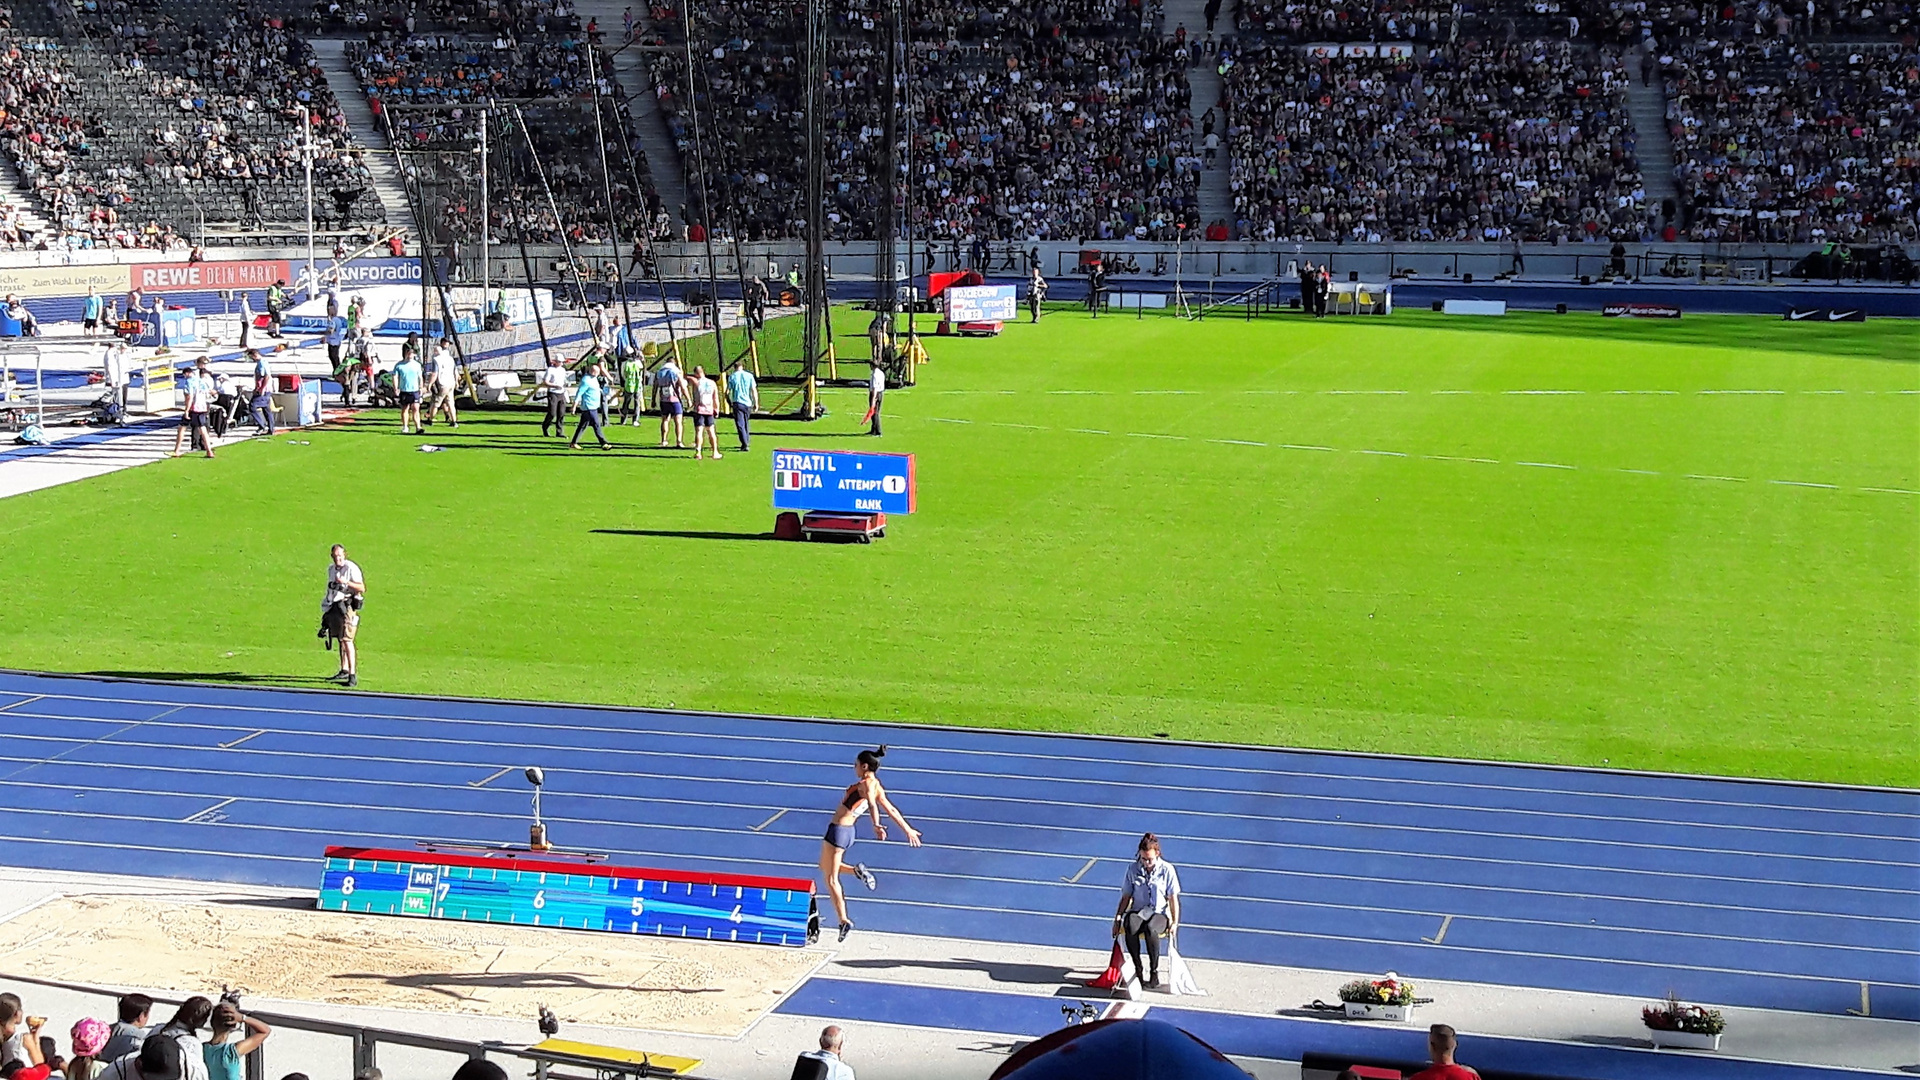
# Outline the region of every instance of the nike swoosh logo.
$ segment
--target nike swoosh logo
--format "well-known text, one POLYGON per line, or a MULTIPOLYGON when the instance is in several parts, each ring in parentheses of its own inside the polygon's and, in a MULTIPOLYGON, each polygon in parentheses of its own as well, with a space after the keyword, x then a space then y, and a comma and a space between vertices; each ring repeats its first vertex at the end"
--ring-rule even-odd
POLYGON ((1801 321, 1810 318, 1818 312, 1788 312, 1788 318, 1792 321, 1801 321))
POLYGON ((1839 312, 1829 312, 1828 317, 1829 321, 1841 321, 1847 319, 1858 313, 1855 311, 1839 312))

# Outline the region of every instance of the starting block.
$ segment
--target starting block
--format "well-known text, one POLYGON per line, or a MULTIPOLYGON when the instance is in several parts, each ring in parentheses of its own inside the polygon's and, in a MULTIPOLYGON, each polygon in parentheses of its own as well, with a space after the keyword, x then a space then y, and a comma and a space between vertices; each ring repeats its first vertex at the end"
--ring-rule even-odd
POLYGON ((809 511, 801 519, 801 530, 803 537, 808 540, 831 538, 851 539, 861 543, 870 543, 874 537, 884 537, 886 528, 886 514, 877 512, 809 511))
POLYGON ((623 1080, 627 1078, 672 1077, 686 1075, 699 1066, 702 1060, 664 1054, 657 1054, 555 1038, 549 1038, 528 1048, 524 1054, 535 1061, 535 1080, 569 1080, 563 1075, 550 1072, 551 1066, 558 1065, 593 1070, 593 1080, 623 1080))
POLYGON ((332 846, 326 849, 318 906, 320 910, 559 928, 801 947, 818 938, 819 922, 811 880, 565 862, 517 852, 487 855, 332 846))

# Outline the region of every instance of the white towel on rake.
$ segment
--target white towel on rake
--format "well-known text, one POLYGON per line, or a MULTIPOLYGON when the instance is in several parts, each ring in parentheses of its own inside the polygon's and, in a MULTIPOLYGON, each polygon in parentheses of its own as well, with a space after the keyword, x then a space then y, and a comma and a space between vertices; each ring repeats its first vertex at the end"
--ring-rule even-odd
POLYGON ((1168 976, 1168 987, 1170 992, 1176 995, 1193 996, 1205 996, 1207 992, 1203 989, 1198 987, 1187 964, 1175 948, 1170 943, 1167 954, 1168 976))

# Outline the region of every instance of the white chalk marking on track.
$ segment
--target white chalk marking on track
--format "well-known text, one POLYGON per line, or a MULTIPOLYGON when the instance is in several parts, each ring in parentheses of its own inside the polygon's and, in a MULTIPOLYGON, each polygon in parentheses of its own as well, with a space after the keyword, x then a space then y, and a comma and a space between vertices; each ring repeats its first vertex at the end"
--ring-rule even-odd
POLYGON ((1616 471, 1630 474, 1652 476, 1658 476, 1663 474, 1658 471, 1628 468, 1618 468, 1616 471))
POLYGON ((1454 918, 1453 914, 1447 914, 1443 918, 1438 931, 1434 937, 1430 938, 1422 937, 1423 942, 1437 945, 1442 944, 1454 918))
POLYGON ((1187 441, 1188 437, 1184 436, 1154 433, 1128 432, 1126 434, 1131 437, 1136 437, 1169 440, 1187 441))
POLYGON ((1545 389, 1504 390, 1506 395, 1536 395, 1547 396, 1570 395, 1581 395, 1587 392, 1579 390, 1545 389))
POLYGON ((784 807, 773 814, 773 815, 758 825, 753 827, 752 831, 759 832, 764 830, 790 811, 784 807))
POLYGON ((1372 449, 1358 449, 1353 451, 1355 453, 1379 456, 1407 457, 1408 455, 1404 453, 1372 449))
POLYGON ((1574 470, 1578 467, 1564 464, 1539 462, 1525 461, 1516 461, 1515 464, 1521 466, 1546 468, 1568 470, 1574 470))
POLYGON ((219 744, 220 749, 231 749, 254 738, 266 733, 266 729, 258 729, 234 741, 219 744))
POLYGON ((1060 879, 1067 884, 1077 884, 1094 865, 1099 861, 1098 858, 1089 858, 1083 866, 1071 877, 1064 877, 1060 879))
POLYGON ((1745 478, 1704 474, 1685 474, 1685 477, 1691 479, 1730 482, 1746 482, 1745 478))
POLYGON ((969 420, 952 418, 938 417, 928 417, 927 419, 941 422, 963 424, 970 424, 974 421, 969 420))
POLYGON ((1467 457, 1447 455, 1423 455, 1426 459, 1434 460, 1451 461, 1473 463, 1484 463, 1499 464, 1499 460, 1474 457, 1467 457))
POLYGON ((181 819, 183 823, 203 823, 212 824, 224 819, 224 815, 217 817, 208 817, 225 807, 237 801, 237 797, 229 797, 186 818, 181 819))
POLYGON ((1072 428, 1068 431, 1078 433, 1106 435, 1112 432, 1101 429, 1092 429, 1072 428))
POLYGON ((1334 452, 1336 448, 1324 446, 1297 444, 1280 444, 1280 448, 1299 450, 1334 452))
POLYGON ((1260 447, 1264 447, 1269 445, 1263 442, 1245 440, 1229 439, 1208 439, 1207 441, 1211 443, 1260 447))
POLYGON ((1775 389, 1704 389, 1697 392, 1703 395, 1783 395, 1786 391, 1775 389))
POLYGON ((1817 483, 1775 479, 1768 481, 1773 484, 1791 486, 1837 490, 1837 485, 1817 483))
POLYGON ((21 700, 5 706, 0 706, 0 713, 17 707, 33 703, 42 699, 44 695, 35 694, 24 698, 21 700))
POLYGON ((512 766, 502 767, 478 781, 469 781, 468 786, 476 788, 484 787, 496 779, 512 771, 512 766))
POLYGON ((1867 492, 1888 493, 1911 495, 1920 495, 1920 491, 1883 487, 1863 487, 1859 490, 1867 492))

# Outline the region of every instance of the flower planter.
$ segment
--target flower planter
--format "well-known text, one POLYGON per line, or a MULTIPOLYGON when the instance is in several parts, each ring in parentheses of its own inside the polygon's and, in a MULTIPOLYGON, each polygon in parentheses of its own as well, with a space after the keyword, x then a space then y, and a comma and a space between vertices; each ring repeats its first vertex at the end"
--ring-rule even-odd
POLYGON ((1719 1049, 1721 1035, 1657 1029, 1649 1029, 1650 1036, 1655 1048, 1676 1048, 1715 1051, 1719 1049))
POLYGON ((1410 1021, 1415 1007, 1411 1005, 1398 1005, 1356 1002, 1343 1002, 1345 1016, 1350 1019, 1368 1019, 1402 1023, 1410 1021))

